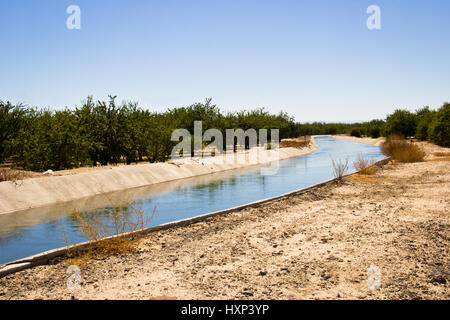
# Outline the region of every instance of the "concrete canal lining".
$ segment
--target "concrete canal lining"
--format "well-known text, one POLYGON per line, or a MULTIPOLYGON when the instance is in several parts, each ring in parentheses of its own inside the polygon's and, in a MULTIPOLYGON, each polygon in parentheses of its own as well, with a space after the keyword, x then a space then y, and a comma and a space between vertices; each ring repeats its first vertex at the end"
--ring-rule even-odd
POLYGON ((81 199, 92 196, 176 180, 258 165, 262 165, 281 160, 303 156, 312 152, 319 148, 313 137, 309 146, 301 149, 293 148, 280 148, 278 153, 272 150, 262 150, 262 148, 255 148, 245 152, 225 154, 216 157, 179 159, 171 162, 122 166, 112 167, 105 169, 67 175, 32 178, 17 182, 8 181, 0 182, 0 214, 7 214, 34 208, 81 199))

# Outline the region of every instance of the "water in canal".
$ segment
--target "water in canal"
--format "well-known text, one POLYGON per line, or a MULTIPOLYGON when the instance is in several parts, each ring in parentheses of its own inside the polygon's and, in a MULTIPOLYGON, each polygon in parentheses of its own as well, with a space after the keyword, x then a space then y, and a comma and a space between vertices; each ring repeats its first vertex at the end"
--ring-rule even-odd
POLYGON ((77 201, 8 214, 0 215, 0 264, 66 245, 86 241, 78 231, 78 223, 73 217, 73 211, 100 212, 111 207, 111 202, 117 207, 132 200, 134 208, 141 208, 147 215, 151 215, 156 207, 156 213, 146 226, 151 226, 191 217, 210 212, 230 208, 266 198, 275 196, 318 183, 333 178, 331 159, 344 159, 348 157, 350 165, 349 172, 354 171, 353 162, 359 154, 375 160, 384 158, 378 147, 351 142, 328 137, 317 137, 318 150, 306 156, 280 161, 276 174, 263 174, 260 166, 162 183, 146 187, 138 188, 112 194, 88 198, 77 201))

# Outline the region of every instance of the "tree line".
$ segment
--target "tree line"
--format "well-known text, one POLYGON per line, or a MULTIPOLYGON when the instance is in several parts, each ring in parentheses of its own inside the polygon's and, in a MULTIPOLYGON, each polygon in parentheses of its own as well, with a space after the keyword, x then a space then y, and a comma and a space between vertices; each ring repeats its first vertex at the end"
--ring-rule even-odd
POLYGON ((450 146, 449 137, 449 103, 435 111, 425 107, 414 113, 406 110, 397 110, 384 120, 376 120, 360 123, 326 123, 322 122, 304 123, 295 122, 294 118, 284 112, 272 114, 263 108, 236 112, 223 112, 209 99, 202 103, 196 103, 186 107, 169 108, 166 112, 155 112, 140 108, 136 103, 127 102, 119 104, 115 101, 116 97, 110 95, 107 101, 98 100, 88 97, 79 108, 54 111, 24 106, 0 101, 0 161, 9 163, 18 168, 35 171, 68 169, 84 166, 115 164, 122 162, 130 163, 141 161, 157 162, 166 160, 170 157, 172 149, 178 142, 170 140, 173 130, 182 128, 194 133, 194 121, 202 120, 202 132, 212 128, 218 129, 225 135, 225 129, 269 129, 279 129, 280 139, 311 135, 349 133, 374 137, 396 133, 406 136, 415 136, 421 139, 427 139, 444 146, 450 146))
POLYGON ((354 128, 354 135, 364 135, 376 138, 380 136, 399 135, 406 137, 414 137, 421 140, 428 140, 436 144, 446 147, 450 147, 450 103, 446 102, 437 110, 432 110, 427 106, 419 109, 414 112, 404 109, 396 109, 393 113, 388 115, 385 120, 374 120, 364 123, 360 126, 354 128))

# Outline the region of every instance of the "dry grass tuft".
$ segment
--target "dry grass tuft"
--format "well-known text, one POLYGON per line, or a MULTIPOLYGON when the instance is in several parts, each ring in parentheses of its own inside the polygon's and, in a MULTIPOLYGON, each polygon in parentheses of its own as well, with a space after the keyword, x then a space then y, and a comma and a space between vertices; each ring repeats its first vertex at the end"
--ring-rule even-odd
POLYGON ((338 183, 342 183, 343 179, 343 177, 347 171, 348 169, 349 159, 347 158, 344 160, 336 160, 332 158, 331 158, 334 176, 336 178, 337 178, 338 183))
POLYGON ((129 205, 120 209, 114 208, 101 212, 96 212, 92 214, 76 212, 72 214, 72 218, 80 223, 79 231, 86 239, 91 244, 86 247, 71 250, 69 245, 69 252, 65 255, 68 258, 67 263, 80 266, 85 264, 90 259, 100 259, 111 255, 133 253, 137 248, 139 237, 136 232, 144 229, 157 210, 155 208, 151 216, 147 218, 144 217, 144 213, 142 209, 136 209, 133 205, 129 205))
POLYGON ((305 136, 303 137, 302 137, 294 139, 284 139, 280 141, 279 146, 281 148, 285 148, 289 147, 298 148, 300 149, 308 146, 310 143, 311 138, 309 136, 305 136))
POLYGON ((23 179, 25 176, 24 172, 19 170, 15 170, 7 168, 0 168, 0 182, 5 181, 11 181, 16 182, 23 179))
POLYGON ((390 180, 389 178, 385 178, 371 175, 353 174, 347 177, 347 179, 351 181, 358 182, 368 183, 369 182, 389 182, 390 180))
POLYGON ((381 146, 381 151, 386 155, 391 157, 395 160, 401 162, 407 163, 416 162, 420 162, 424 161, 425 153, 420 147, 404 139, 403 137, 395 135, 390 135, 386 140, 381 146))
POLYGON ((450 152, 434 152, 433 155, 437 157, 450 157, 450 152))
POLYGON ((364 158, 360 153, 354 163, 354 166, 358 173, 365 175, 371 175, 375 174, 378 168, 377 167, 374 163, 376 162, 371 159, 364 158))
POLYGON ((450 161, 450 157, 436 157, 438 158, 427 159, 426 161, 442 162, 443 161, 450 161))

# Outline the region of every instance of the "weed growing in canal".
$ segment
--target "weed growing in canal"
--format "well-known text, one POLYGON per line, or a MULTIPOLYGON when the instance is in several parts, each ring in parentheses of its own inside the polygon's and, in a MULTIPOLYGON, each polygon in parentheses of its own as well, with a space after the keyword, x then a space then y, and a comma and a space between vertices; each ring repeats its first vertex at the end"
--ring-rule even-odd
POLYGON ((333 169, 334 174, 335 178, 337 178, 338 183, 342 183, 343 179, 343 177, 347 171, 348 169, 349 159, 347 158, 344 160, 338 159, 340 160, 336 160, 332 158, 331 158, 333 169))
POLYGON ((70 264, 83 264, 88 258, 103 257, 118 254, 126 254, 134 251, 137 247, 139 236, 137 232, 143 230, 147 225, 149 220, 153 217, 156 212, 155 207, 150 217, 145 217, 144 212, 141 208, 137 208, 132 204, 128 203, 126 206, 114 207, 105 210, 92 213, 82 212, 74 212, 70 217, 79 224, 78 230, 88 241, 89 245, 82 248, 77 248, 69 249, 67 256, 70 260, 70 264))
POLYGON ((354 162, 354 166, 358 173, 365 175, 371 175, 375 174, 377 170, 377 166, 375 165, 375 161, 372 160, 364 157, 363 155, 359 154, 357 158, 354 162))

